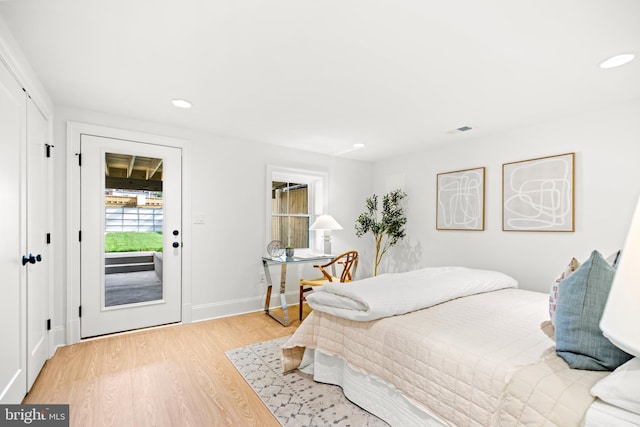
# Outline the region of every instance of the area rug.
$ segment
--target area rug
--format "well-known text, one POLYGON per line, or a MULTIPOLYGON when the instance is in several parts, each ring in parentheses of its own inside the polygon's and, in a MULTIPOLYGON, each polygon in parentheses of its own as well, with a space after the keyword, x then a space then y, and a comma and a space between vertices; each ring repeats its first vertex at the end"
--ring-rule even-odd
POLYGON ((285 337, 228 351, 225 354, 283 426, 387 426, 388 424, 349 401, 344 395, 340 387, 315 382, 311 376, 296 370, 283 374, 280 365, 281 346, 289 337, 285 337))

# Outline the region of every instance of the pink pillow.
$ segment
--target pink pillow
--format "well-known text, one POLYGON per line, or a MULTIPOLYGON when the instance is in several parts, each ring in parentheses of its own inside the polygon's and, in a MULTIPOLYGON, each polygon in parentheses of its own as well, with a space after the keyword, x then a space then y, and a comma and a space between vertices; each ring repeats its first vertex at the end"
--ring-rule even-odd
POLYGON ((557 277, 552 285, 550 290, 549 301, 549 313, 551 322, 555 327, 555 315, 557 307, 558 295, 558 291, 561 281, 568 277, 580 266, 580 262, 576 258, 572 258, 565 270, 557 277))

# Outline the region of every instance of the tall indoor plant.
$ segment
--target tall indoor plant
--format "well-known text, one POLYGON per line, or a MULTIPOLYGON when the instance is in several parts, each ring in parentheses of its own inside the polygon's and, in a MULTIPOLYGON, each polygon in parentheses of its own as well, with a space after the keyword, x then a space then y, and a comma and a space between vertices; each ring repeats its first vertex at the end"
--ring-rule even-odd
POLYGON ((374 276, 376 276, 378 267, 384 254, 393 246, 406 236, 404 227, 407 221, 401 201, 407 196, 401 189, 397 189, 383 196, 382 203, 382 211, 378 213, 378 197, 376 194, 366 199, 366 203, 367 211, 360 214, 356 221, 355 227, 357 236, 359 237, 370 232, 373 234, 376 244, 376 249, 374 269, 374 276))

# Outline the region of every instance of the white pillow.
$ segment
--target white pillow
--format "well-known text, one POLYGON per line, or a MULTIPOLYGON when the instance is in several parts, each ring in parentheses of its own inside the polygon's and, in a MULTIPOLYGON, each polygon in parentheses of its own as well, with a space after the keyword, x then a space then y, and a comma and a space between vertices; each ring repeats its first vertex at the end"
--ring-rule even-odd
POLYGON ((614 267, 617 267, 617 264, 619 260, 621 252, 621 250, 617 250, 619 251, 613 253, 608 257, 606 259, 608 263, 614 267))
POLYGON ((640 415, 640 358, 635 357, 617 368, 617 369, 594 385, 591 390, 591 394, 610 404, 627 410, 640 415))

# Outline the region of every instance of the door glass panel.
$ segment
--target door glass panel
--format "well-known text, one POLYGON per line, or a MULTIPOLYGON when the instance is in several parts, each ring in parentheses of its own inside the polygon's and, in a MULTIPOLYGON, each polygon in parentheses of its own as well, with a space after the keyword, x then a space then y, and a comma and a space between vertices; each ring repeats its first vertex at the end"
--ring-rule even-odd
POLYGON ((105 286, 104 305, 107 307, 161 300, 163 296, 163 281, 162 277, 163 247, 163 186, 162 159, 136 156, 114 153, 105 153, 104 205, 105 209, 104 228, 105 286))

